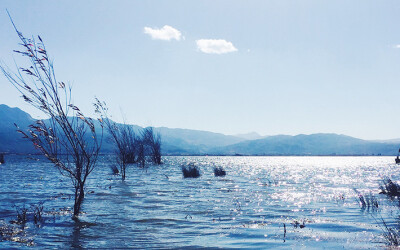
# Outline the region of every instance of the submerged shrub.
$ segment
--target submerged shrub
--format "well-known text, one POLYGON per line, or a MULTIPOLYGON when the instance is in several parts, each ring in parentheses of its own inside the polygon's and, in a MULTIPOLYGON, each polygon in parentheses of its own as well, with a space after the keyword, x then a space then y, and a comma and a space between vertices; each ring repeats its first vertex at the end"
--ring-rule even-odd
MULTIPOLYGON (((114 146, 116 160, 120 169, 117 173, 121 173, 122 180, 125 180, 126 176, 126 169, 128 164, 132 164, 136 162, 135 158, 137 149, 136 140, 137 136, 132 126, 125 123, 123 124, 118 124, 110 119, 109 120, 108 108, 105 102, 102 102, 96 98, 97 102, 96 104, 98 115, 99 113, 102 119, 99 119, 101 126, 105 128, 109 135, 109 138, 114 146)), ((117 174, 113 168, 112 166, 113 173, 117 174)))
POLYGON ((293 223, 292 223, 294 227, 295 228, 299 228, 297 227, 301 228, 301 229, 306 227, 305 224, 306 221, 304 219, 301 225, 300 222, 296 220, 295 219, 293 223))
POLYGON ((27 214, 28 210, 25 206, 25 205, 21 208, 17 206, 15 206, 17 214, 17 219, 16 223, 19 224, 25 224, 27 221, 27 214))
POLYGON ((161 155, 161 136, 159 133, 155 132, 153 128, 149 127, 144 129, 142 133, 142 137, 144 141, 149 155, 150 155, 152 163, 157 165, 161 165, 162 164, 161 155))
POLYGON ((35 205, 31 205, 33 213, 33 217, 34 221, 35 224, 39 224, 43 222, 43 218, 42 217, 44 206, 43 207, 43 202, 39 202, 39 204, 35 205))
POLYGON ((110 168, 112 172, 113 175, 118 175, 119 174, 119 170, 117 166, 115 165, 111 165, 110 168))
POLYGON ((38 226, 43 222, 44 222, 43 218, 44 202, 39 202, 38 204, 34 204, 30 205, 30 209, 28 209, 25 205, 25 204, 21 207, 14 205, 17 215, 17 220, 15 221, 11 221, 12 224, 24 225, 29 221, 33 220, 34 224, 38 226))
POLYGON ((182 171, 184 179, 185 178, 196 178, 200 177, 200 172, 199 167, 195 165, 192 163, 191 163, 187 166, 182 166, 182 171))
POLYGON ((381 192, 379 193, 384 194, 385 194, 391 197, 399 197, 400 195, 400 185, 396 183, 393 182, 390 178, 386 177, 385 179, 384 177, 383 183, 384 184, 380 185, 381 192))
POLYGON ((224 176, 226 175, 226 171, 221 167, 214 167, 214 175, 218 177, 220 176, 224 176))

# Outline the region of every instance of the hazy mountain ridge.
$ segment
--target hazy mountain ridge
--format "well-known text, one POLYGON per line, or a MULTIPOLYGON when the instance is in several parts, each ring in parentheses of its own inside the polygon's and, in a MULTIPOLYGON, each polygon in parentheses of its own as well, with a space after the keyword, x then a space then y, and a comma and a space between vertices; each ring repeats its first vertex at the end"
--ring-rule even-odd
POLYGON ((241 138, 248 140, 253 140, 265 138, 267 136, 262 136, 259 134, 255 132, 251 132, 249 133, 241 134, 237 134, 233 136, 241 138))
POLYGON ((14 124, 14 123, 18 125, 21 129, 26 129, 28 125, 33 124, 34 120, 29 114, 23 111, 18 108, 11 108, 4 104, 0 104, 0 152, 12 152, 25 153, 32 152, 33 148, 32 143, 26 140, 22 139, 21 134, 16 131, 17 129, 14 124))
POLYGON ((213 149, 216 154, 222 153, 232 155, 236 154, 251 155, 393 155, 397 154, 398 144, 390 143, 382 143, 364 140, 344 135, 319 133, 319 134, 304 135, 302 134, 294 136, 283 135, 271 136, 262 139, 245 141, 240 143, 221 148, 213 149))
MULTIPOLYGON (((254 132, 235 136, 196 130, 173 128, 159 127, 154 129, 162 135, 162 149, 164 154, 169 155, 253 155, 396 155, 398 151, 398 140, 374 141, 368 141, 344 135, 332 134, 323 134, 323 133, 307 135, 302 134, 294 136, 284 135, 280 135, 263 137, 254 132), (246 140, 246 138, 259 138, 257 139, 250 139, 246 140)), ((18 124, 22 129, 26 129, 28 125, 34 122, 34 119, 28 114, 18 108, 11 108, 6 105, 0 105, 0 152, 19 153, 36 153, 30 142, 22 138, 16 130, 14 123, 18 124)), ((105 133, 102 152, 107 153, 113 151, 113 145, 111 144, 107 134, 105 133)), ((135 131, 140 131, 141 127, 133 124, 135 131)), ((100 127, 97 121, 95 127, 100 127)))
MULTIPOLYGON (((207 154, 209 149, 213 147, 219 147, 229 145, 243 141, 244 139, 232 136, 225 135, 218 133, 204 131, 184 129, 172 129, 163 127, 159 127, 154 129, 162 135, 162 149, 165 154, 178 155, 188 155, 207 154)), ((21 153, 36 153, 30 141, 22 139, 21 135, 16 130, 14 123, 18 125, 21 129, 27 129, 28 125, 32 124, 35 120, 28 114, 18 108, 11 108, 4 104, 0 106, 0 152, 21 153)), ((110 142, 108 135, 105 130, 102 151, 106 153, 113 151, 113 146, 110 142)), ((138 132, 143 128, 136 125, 132 125, 135 131, 138 132)), ((100 123, 96 120, 94 121, 96 129, 100 129, 100 123)))

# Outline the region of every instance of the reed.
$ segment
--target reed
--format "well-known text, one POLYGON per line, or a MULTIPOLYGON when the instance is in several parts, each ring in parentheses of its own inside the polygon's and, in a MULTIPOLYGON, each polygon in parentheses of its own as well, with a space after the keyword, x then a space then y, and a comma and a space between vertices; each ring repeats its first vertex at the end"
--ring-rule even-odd
POLYGON ((398 247, 400 244, 400 232, 398 228, 392 227, 387 224, 383 218, 379 218, 381 219, 378 221, 377 221, 382 231, 384 237, 386 241, 385 244, 392 247, 398 247))
POLYGON ((0 64, 0 70, 11 84, 18 90, 25 102, 40 111, 47 116, 48 120, 38 120, 29 126, 28 130, 24 130, 17 126, 17 130, 26 139, 32 142, 33 146, 60 170, 61 175, 68 177, 72 181, 75 196, 74 203, 74 217, 79 215, 84 197, 84 190, 86 181, 90 173, 94 170, 101 146, 103 131, 102 127, 100 135, 96 131, 93 119, 85 116, 81 110, 72 103, 72 86, 56 79, 53 61, 50 57, 41 36, 29 38, 24 36, 18 29, 9 15, 12 24, 20 40, 19 49, 13 51, 18 55, 26 59, 26 63, 16 64, 16 71, 12 71, 7 66, 0 64))
POLYGON ((356 192, 359 203, 360 204, 362 209, 368 209, 372 208, 373 210, 377 210, 379 207, 379 203, 376 197, 370 192, 366 195, 361 194, 360 192, 355 189, 353 190, 356 192))
POLYGON ((381 192, 379 193, 388 195, 390 197, 399 197, 400 195, 400 185, 392 181, 389 177, 385 177, 380 186, 381 192))

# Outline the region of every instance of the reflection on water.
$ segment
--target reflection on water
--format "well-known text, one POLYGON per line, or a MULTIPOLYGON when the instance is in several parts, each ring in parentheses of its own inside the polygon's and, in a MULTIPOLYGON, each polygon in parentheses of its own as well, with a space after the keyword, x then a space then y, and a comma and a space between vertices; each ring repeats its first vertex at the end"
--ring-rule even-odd
MULTIPOLYGON (((80 221, 71 221, 72 191, 70 181, 62 176, 44 160, 34 161, 21 156, 9 157, 6 164, 0 166, 0 220, 6 222, 15 219, 16 213, 12 205, 35 204, 44 200, 45 222, 40 228, 28 223, 27 236, 32 238, 37 247, 87 248, 188 247, 214 247, 233 248, 242 247, 255 248, 278 247, 282 248, 315 247, 330 247, 363 248, 382 246, 382 237, 376 218, 393 216, 396 211, 389 200, 378 194, 379 183, 385 175, 399 181, 398 168, 391 157, 166 157, 163 166, 151 166, 145 171, 132 166, 128 169, 126 181, 122 182, 119 177, 111 175, 108 157, 103 158, 90 178, 80 221), (380 205, 378 212, 360 208, 354 188, 365 194, 371 192, 376 195, 380 205), (200 168, 202 176, 196 179, 182 179, 181 165, 195 162, 200 168), (214 177, 213 166, 222 166, 227 172, 226 177, 214 177)), ((1 241, 0 248, 17 247, 22 243, 1 241)))
POLYGON ((81 226, 79 225, 75 225, 73 228, 72 233, 71 240, 72 238, 71 244, 71 248, 74 249, 78 249, 82 248, 82 246, 80 241, 81 235, 81 226))

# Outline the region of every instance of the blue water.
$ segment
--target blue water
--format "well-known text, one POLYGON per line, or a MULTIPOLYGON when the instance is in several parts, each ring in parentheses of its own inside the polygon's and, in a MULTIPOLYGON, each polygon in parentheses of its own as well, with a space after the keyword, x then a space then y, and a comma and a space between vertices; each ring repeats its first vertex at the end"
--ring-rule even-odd
POLYGON ((15 236, 28 240, 29 244, 19 242, 15 239, 0 240, 0 248, 20 247, 67 248, 175 248, 179 247, 258 248, 373 248, 385 246, 379 221, 381 217, 390 223, 394 221, 398 211, 394 202, 379 194, 379 182, 386 176, 400 181, 399 171, 392 157, 166 157, 162 166, 150 166, 145 170, 129 165, 126 181, 121 181, 119 176, 113 176, 109 167, 113 162, 110 156, 103 156, 87 183, 86 195, 79 223, 71 219, 71 208, 73 204, 71 181, 43 159, 38 161, 22 156, 7 156, 6 164, 0 165, 0 226, 22 227, 9 222, 16 219, 16 206, 25 208, 44 201, 44 221, 39 228, 30 219, 23 232, 15 236), (354 187, 363 194, 371 192, 379 200, 379 210, 361 208, 354 187), (192 162, 200 167, 202 176, 196 179, 183 179, 180 167, 192 162), (222 166, 227 172, 226 177, 214 177, 213 166, 222 166), (295 227, 296 221, 306 227, 295 227))

